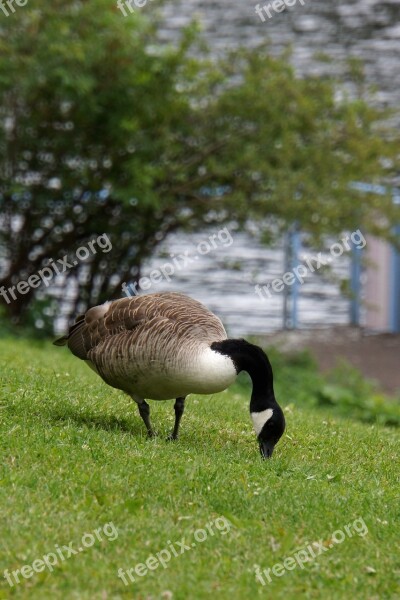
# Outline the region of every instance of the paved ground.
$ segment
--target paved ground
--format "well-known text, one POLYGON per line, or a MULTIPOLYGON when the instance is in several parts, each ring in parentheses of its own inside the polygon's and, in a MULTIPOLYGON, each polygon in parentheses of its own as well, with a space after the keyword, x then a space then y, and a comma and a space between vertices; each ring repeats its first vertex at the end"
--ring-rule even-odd
POLYGON ((281 332, 267 336, 266 343, 272 344, 285 351, 297 350, 307 348, 311 351, 322 371, 326 371, 335 366, 339 358, 345 358, 353 365, 361 370, 368 378, 378 381, 382 389, 390 395, 400 395, 400 334, 369 334, 361 329, 348 327, 337 327, 332 329, 319 329, 281 332))

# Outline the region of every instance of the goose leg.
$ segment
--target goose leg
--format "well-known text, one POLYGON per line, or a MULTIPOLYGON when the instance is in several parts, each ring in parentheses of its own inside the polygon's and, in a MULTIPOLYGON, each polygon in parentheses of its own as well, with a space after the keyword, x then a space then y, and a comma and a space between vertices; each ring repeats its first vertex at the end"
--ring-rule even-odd
POLYGON ((182 416, 184 411, 185 401, 185 397, 180 397, 176 399, 174 407, 175 411, 175 423, 174 428, 170 435, 169 435, 167 439, 170 440, 175 440, 178 438, 178 434, 180 422, 182 416))
POLYGON ((138 404, 139 412, 146 426, 149 438, 150 437, 154 437, 155 433, 152 427, 150 420, 150 407, 147 402, 144 400, 138 404))

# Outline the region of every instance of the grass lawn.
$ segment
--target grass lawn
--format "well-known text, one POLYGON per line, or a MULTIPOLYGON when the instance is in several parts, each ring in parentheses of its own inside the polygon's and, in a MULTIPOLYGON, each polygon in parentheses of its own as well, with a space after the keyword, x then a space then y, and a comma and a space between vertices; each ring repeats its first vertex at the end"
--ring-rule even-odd
POLYGON ((285 408, 288 428, 270 461, 261 461, 248 412, 249 390, 240 382, 224 393, 210 397, 189 397, 178 442, 164 441, 173 424, 173 402, 151 402, 152 418, 160 435, 149 441, 137 410, 128 397, 104 384, 87 366, 63 349, 4 338, 0 344, 1 391, 0 402, 1 485, 0 598, 47 599, 208 599, 244 600, 256 598, 393 599, 400 596, 396 581, 400 573, 399 544, 399 437, 395 429, 333 416, 323 409, 303 408, 285 396, 285 381, 277 381, 278 399, 285 408), (261 576, 265 585, 256 580, 255 565, 269 574, 261 576), (117 574, 122 567, 128 586, 117 574), (10 572, 11 587, 2 572, 10 572), (132 569, 133 583, 126 571, 132 569))

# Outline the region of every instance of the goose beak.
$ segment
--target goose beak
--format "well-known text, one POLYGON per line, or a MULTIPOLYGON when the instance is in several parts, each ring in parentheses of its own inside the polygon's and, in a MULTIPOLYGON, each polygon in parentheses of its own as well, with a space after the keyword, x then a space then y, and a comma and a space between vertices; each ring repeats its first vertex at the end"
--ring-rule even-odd
POLYGON ((263 459, 271 458, 274 448, 275 444, 271 442, 260 442, 259 446, 260 448, 260 452, 263 459))

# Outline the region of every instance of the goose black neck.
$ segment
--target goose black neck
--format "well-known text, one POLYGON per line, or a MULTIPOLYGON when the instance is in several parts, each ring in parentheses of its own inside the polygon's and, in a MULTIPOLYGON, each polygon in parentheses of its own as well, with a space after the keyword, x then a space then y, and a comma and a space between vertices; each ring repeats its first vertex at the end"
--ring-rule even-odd
POLYGON ((259 412, 268 408, 273 408, 277 406, 273 386, 273 374, 270 362, 264 351, 259 347, 250 343, 243 339, 229 339, 211 344, 211 349, 225 355, 229 356, 233 362, 238 373, 245 370, 250 376, 253 386, 250 407, 250 412, 259 412))

